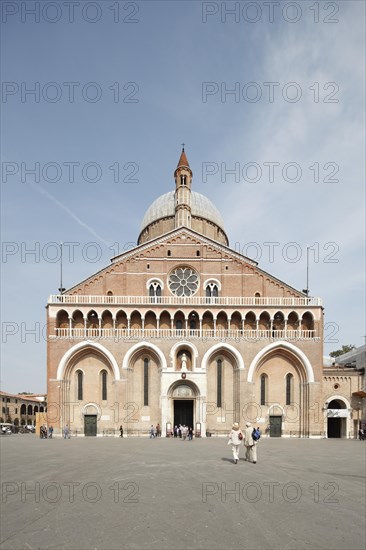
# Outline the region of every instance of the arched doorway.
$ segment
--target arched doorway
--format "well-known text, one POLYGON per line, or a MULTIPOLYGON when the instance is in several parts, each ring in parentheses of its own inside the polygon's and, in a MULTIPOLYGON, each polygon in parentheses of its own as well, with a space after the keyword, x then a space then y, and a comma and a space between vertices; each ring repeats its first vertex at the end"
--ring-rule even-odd
POLYGON ((186 384, 181 383, 174 389, 172 394, 173 404, 173 422, 174 426, 184 425, 190 427, 194 428, 194 400, 195 396, 193 391, 191 387, 186 384))
POLYGON ((200 421, 199 410, 199 389, 193 382, 185 380, 178 380, 169 387, 168 398, 170 401, 171 408, 170 413, 173 426, 179 426, 179 424, 191 427, 197 432, 197 425, 200 421))
POLYGON ((338 399, 334 399, 329 402, 327 409, 327 432, 328 438, 337 438, 346 437, 346 425, 347 419, 344 415, 348 413, 345 403, 338 399))

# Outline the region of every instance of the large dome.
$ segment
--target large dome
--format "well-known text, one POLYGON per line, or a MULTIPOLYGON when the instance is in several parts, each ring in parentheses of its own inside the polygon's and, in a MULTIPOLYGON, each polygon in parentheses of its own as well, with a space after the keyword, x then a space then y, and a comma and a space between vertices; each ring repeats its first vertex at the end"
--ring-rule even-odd
MULTIPOLYGON (((175 213, 175 206, 174 201, 175 193, 173 190, 158 197, 150 206, 147 210, 143 218, 141 225, 141 232, 149 225, 163 218, 174 217, 175 213)), ((197 192, 193 191, 191 193, 191 211, 193 217, 202 218, 211 222, 218 226, 225 232, 223 218, 214 204, 205 196, 197 192)))

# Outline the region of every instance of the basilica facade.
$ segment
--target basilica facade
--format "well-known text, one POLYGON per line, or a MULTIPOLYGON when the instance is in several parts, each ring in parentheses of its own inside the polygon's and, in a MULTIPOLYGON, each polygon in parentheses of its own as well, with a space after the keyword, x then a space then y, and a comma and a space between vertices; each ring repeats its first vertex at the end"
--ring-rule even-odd
POLYGON ((210 200, 192 189, 192 172, 184 148, 174 174, 175 187, 155 200, 144 215, 136 247, 113 258, 108 266, 60 294, 50 296, 47 307, 48 341, 48 414, 57 434, 68 424, 72 433, 80 435, 117 434, 121 424, 128 435, 147 435, 151 425, 160 424, 163 435, 169 435, 175 425, 182 424, 193 427, 196 436, 227 434, 235 420, 242 425, 249 420, 270 436, 323 437, 329 428, 329 410, 345 409, 337 430, 341 436, 349 436, 355 428, 349 390, 359 382, 346 383, 344 396, 339 383, 336 390, 332 381, 333 371, 325 381, 323 362, 323 309, 321 298, 310 297, 262 270, 257 263, 230 248, 222 217, 210 200))

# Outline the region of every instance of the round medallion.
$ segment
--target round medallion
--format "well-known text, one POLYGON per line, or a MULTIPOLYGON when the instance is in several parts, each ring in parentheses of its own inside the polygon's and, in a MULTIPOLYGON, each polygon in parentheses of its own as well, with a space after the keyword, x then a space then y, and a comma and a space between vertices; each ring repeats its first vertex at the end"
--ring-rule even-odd
POLYGON ((170 276, 168 283, 170 291, 177 296, 190 296, 194 294, 197 290, 199 285, 197 273, 193 269, 186 267, 181 267, 174 270, 170 276))

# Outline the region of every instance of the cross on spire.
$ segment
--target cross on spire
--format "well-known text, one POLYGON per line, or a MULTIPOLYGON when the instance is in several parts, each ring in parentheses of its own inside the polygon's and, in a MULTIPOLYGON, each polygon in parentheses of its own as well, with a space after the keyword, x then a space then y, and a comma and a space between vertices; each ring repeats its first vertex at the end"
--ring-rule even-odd
POLYGON ((182 143, 182 151, 184 151, 185 143, 182 143))

